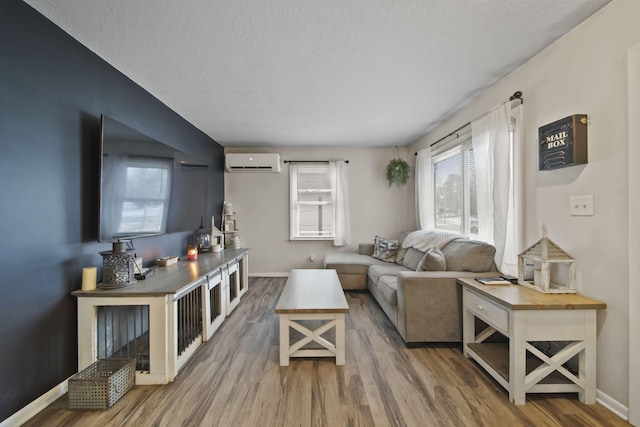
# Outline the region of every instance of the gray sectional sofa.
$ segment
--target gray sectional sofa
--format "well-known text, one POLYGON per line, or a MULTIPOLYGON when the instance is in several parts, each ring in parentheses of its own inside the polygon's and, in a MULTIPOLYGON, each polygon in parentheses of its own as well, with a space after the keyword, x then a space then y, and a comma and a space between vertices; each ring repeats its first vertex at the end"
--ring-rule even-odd
POLYGON ((494 276, 499 274, 494 263, 495 247, 487 243, 469 239, 461 235, 433 230, 421 230, 416 232, 404 231, 396 238, 392 240, 376 237, 373 244, 360 244, 358 253, 336 252, 325 255, 324 267, 336 270, 344 290, 368 290, 394 325, 406 344, 428 342, 461 342, 461 290, 455 281, 459 277, 469 277, 494 276))

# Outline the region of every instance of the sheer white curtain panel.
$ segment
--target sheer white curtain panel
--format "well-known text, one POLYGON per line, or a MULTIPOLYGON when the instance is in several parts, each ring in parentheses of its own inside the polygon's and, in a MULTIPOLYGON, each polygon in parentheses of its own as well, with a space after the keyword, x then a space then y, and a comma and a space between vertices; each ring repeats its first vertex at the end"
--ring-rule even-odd
POLYGON ((489 171, 485 174, 477 174, 476 181, 479 238, 493 244, 496 248, 495 262, 498 268, 504 274, 517 276, 517 258, 521 235, 521 178, 519 177, 522 172, 520 143, 523 139, 514 132, 522 130, 521 121, 514 117, 513 112, 521 117, 522 106, 512 111, 510 102, 506 102, 493 108, 490 113, 471 123, 475 166, 476 170, 489 171), (515 122, 517 126, 511 132, 515 122), (513 134, 513 145, 511 138, 513 134))
POLYGON ((347 166, 344 161, 331 161, 330 164, 334 172, 332 175, 335 177, 335 223, 335 227, 334 246, 347 246, 350 242, 350 216, 347 171, 347 166))
POLYGON ((289 194, 289 206, 290 212, 289 216, 290 220, 290 239, 293 240, 298 238, 299 221, 298 206, 298 170, 299 168, 297 163, 290 163, 289 168, 290 189, 289 194))
POLYGON ((416 185, 416 217, 419 229, 434 229, 435 223, 433 201, 433 185, 431 151, 431 147, 427 146, 426 148, 420 149, 417 153, 415 169, 416 175, 415 179, 416 185))
POLYGON ((524 169, 523 140, 523 106, 519 105, 511 110, 512 138, 512 175, 511 196, 509 202, 509 214, 507 218, 507 230, 505 242, 505 255, 502 262, 502 268, 505 273, 510 275, 517 276, 518 270, 518 255, 524 248, 524 180, 523 173, 524 169))

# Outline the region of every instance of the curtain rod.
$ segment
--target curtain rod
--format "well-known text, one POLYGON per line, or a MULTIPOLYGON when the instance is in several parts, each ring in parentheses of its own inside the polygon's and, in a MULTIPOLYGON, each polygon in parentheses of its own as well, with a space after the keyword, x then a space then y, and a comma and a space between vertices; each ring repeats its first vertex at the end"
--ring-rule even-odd
MULTIPOLYGON (((282 161, 286 164, 287 163, 322 163, 329 162, 332 160, 286 160, 282 161)), ((349 160, 341 160, 348 164, 349 162, 349 160)), ((334 160, 337 161, 341 161, 339 160, 334 160)))
MULTIPOLYGON (((447 138, 453 135, 457 135, 457 131, 458 132, 471 124, 471 122, 469 122, 465 124, 454 130, 443 137, 434 142, 430 144, 430 148, 447 138)), ((513 95, 508 98, 508 102, 509 101, 519 100, 522 105, 524 101, 523 98, 523 93, 520 91, 516 91, 513 95)), ((414 154, 415 156, 419 153, 415 152, 414 154)))

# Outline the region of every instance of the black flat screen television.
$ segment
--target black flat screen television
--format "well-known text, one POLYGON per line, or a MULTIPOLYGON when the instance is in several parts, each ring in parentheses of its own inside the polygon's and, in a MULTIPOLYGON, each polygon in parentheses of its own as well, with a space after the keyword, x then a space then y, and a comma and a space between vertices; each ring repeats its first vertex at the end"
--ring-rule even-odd
POLYGON ((200 224, 202 218, 207 218, 207 188, 208 164, 159 141, 149 137, 106 115, 101 115, 100 179, 99 204, 99 228, 98 241, 109 242, 196 229, 200 224))

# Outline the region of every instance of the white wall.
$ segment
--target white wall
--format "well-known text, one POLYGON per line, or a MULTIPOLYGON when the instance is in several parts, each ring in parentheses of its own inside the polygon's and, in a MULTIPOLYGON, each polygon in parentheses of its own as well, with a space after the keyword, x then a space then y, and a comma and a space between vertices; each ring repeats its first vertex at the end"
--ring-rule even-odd
POLYGON ((459 126, 480 116, 518 90, 524 93, 525 175, 525 240, 527 246, 540 239, 542 221, 546 222, 550 238, 577 259, 579 293, 607 302, 607 309, 598 314, 598 365, 597 385, 600 392, 626 406, 629 401, 629 313, 628 160, 627 50, 640 41, 640 0, 615 0, 607 6, 459 111, 445 123, 430 132, 409 148, 411 153, 440 138, 459 126), (588 130, 589 164, 552 171, 538 172, 537 167, 538 152, 537 131, 539 127, 570 115, 587 113, 591 120, 588 130), (595 217, 569 216, 569 196, 595 195, 595 217))
MULTIPOLYGON (((640 162, 640 106, 640 44, 636 44, 628 53, 629 109, 629 247, 629 260, 636 260, 640 258, 640 223, 637 219, 640 215, 640 170, 637 166, 640 162)), ((629 280, 629 355, 640 353, 640 342, 637 338, 640 334, 640 284, 634 280, 629 280)), ((630 357, 629 388, 629 422, 635 425, 640 425, 640 359, 636 357, 630 357)), ((635 278, 640 277, 640 262, 629 262, 629 278, 635 278)))
MULTIPOLYGON (((406 228, 409 221, 413 221, 414 213, 406 211, 408 186, 389 188, 386 179, 386 166, 395 154, 395 148, 343 148, 335 147, 309 148, 262 147, 258 148, 227 149, 226 152, 278 152, 282 160, 331 160, 344 159, 349 160, 348 169, 351 221, 351 244, 347 247, 338 248, 328 241, 313 242, 289 241, 289 166, 282 164, 281 173, 225 173, 225 199, 233 204, 243 247, 250 248, 249 273, 255 275, 274 275, 287 274, 292 268, 322 268, 325 254, 332 251, 353 250, 360 243, 372 243, 376 234, 386 237, 397 236, 399 231, 406 228), (315 262, 310 261, 310 255, 315 255, 315 262)), ((400 157, 406 158, 406 148, 399 148, 400 157)))

